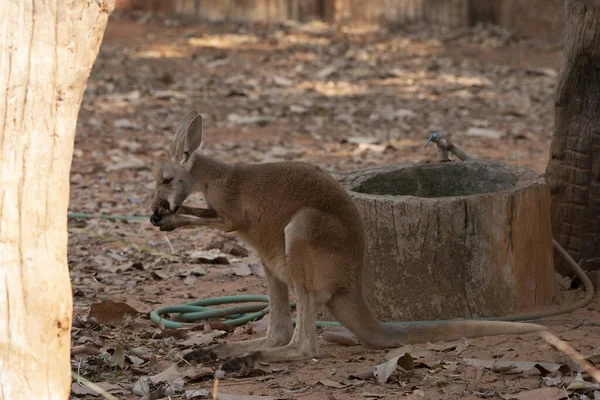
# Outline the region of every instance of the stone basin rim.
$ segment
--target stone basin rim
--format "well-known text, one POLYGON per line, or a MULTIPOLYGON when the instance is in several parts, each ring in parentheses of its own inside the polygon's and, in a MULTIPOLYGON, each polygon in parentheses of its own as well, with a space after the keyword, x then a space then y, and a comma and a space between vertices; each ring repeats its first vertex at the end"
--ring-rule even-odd
MULTIPOLYGON (((397 163, 374 166, 346 172, 339 175, 338 180, 350 193, 354 197, 376 199, 429 202, 444 202, 484 197, 509 195, 533 187, 546 185, 545 178, 541 173, 519 166, 510 165, 500 161, 470 159, 465 161, 408 163, 397 163), (441 169, 445 170, 451 168, 469 170, 475 173, 487 170, 511 176, 511 181, 501 188, 471 193, 430 196, 425 196, 412 193, 405 194, 383 193, 368 193, 361 191, 361 187, 383 175, 391 175, 413 170, 428 171, 441 169)), ((411 172, 407 172, 407 179, 416 178, 409 176, 411 172)))

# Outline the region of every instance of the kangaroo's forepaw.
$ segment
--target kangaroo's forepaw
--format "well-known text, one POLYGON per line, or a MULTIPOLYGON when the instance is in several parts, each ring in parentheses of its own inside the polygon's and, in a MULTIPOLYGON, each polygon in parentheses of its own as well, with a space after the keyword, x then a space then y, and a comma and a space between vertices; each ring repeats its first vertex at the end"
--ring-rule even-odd
POLYGON ((255 367, 259 360, 259 352, 253 352, 238 357, 234 357, 226 361, 221 367, 222 370, 228 372, 241 372, 250 370, 255 367))
POLYGON ((174 230, 178 227, 180 226, 178 222, 179 222, 178 216, 175 214, 170 214, 161 218, 156 222, 155 226, 158 226, 160 231, 165 231, 169 232, 174 230))
POLYGON ((218 360, 218 356, 212 349, 208 348, 204 348, 195 350, 188 353, 183 356, 184 360, 195 363, 201 363, 214 361, 218 360))

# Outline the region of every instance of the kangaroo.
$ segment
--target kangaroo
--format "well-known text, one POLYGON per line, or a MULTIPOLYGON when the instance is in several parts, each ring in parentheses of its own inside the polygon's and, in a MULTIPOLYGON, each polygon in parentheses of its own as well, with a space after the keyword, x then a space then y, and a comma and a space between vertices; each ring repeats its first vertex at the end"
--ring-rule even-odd
POLYGON ((207 226, 235 233, 257 252, 264 266, 270 300, 270 309, 266 336, 258 339, 218 344, 186 356, 190 360, 227 360, 222 368, 249 365, 259 362, 290 361, 317 357, 319 352, 317 340, 316 309, 324 304, 336 319, 368 347, 377 348, 399 347, 403 344, 458 340, 462 337, 475 337, 505 334, 521 334, 547 329, 542 325, 493 321, 454 321, 442 323, 405 326, 384 324, 375 318, 363 295, 361 282, 366 246, 364 226, 359 211, 344 187, 331 176, 319 168, 307 163, 291 161, 256 164, 228 164, 201 154, 198 150, 202 142, 202 119, 197 111, 189 111, 180 122, 170 146, 169 159, 158 168, 150 222, 162 231, 171 231, 182 226, 207 226), (202 192, 208 209, 183 206, 184 201, 192 192, 202 192), (293 328, 288 299, 290 289, 295 290, 297 305, 297 325, 293 328))

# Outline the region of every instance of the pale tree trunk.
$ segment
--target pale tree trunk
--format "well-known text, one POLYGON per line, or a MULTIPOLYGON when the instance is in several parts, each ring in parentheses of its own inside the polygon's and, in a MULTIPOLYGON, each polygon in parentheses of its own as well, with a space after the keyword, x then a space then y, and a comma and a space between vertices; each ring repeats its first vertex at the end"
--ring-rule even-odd
POLYGON ((69 198, 69 177, 77 116, 88 76, 96 56, 114 0, 0 0, 0 399, 68 399, 70 386, 70 335, 72 312, 72 295, 67 263, 67 213, 69 198))
MULTIPOLYGON (((600 269, 600 192, 600 11, 597 0, 567 0, 564 64, 556 92, 555 103, 555 130, 551 146, 550 160, 546 172, 552 198, 552 218, 553 232, 556 239, 577 260, 584 259, 584 269, 600 269)), ((557 266, 563 273, 570 270, 557 259, 557 266)))

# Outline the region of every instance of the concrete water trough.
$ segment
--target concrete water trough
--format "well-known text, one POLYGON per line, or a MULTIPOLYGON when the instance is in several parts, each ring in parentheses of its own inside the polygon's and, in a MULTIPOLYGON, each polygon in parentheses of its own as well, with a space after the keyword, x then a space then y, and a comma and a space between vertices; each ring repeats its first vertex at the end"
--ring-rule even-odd
POLYGON ((366 297, 377 316, 386 321, 490 317, 516 313, 552 303, 555 291, 549 191, 543 176, 527 169, 498 162, 470 160, 466 161, 425 164, 395 164, 349 172, 340 177, 341 183, 347 188, 362 214, 366 230, 368 247, 363 282, 366 297))

